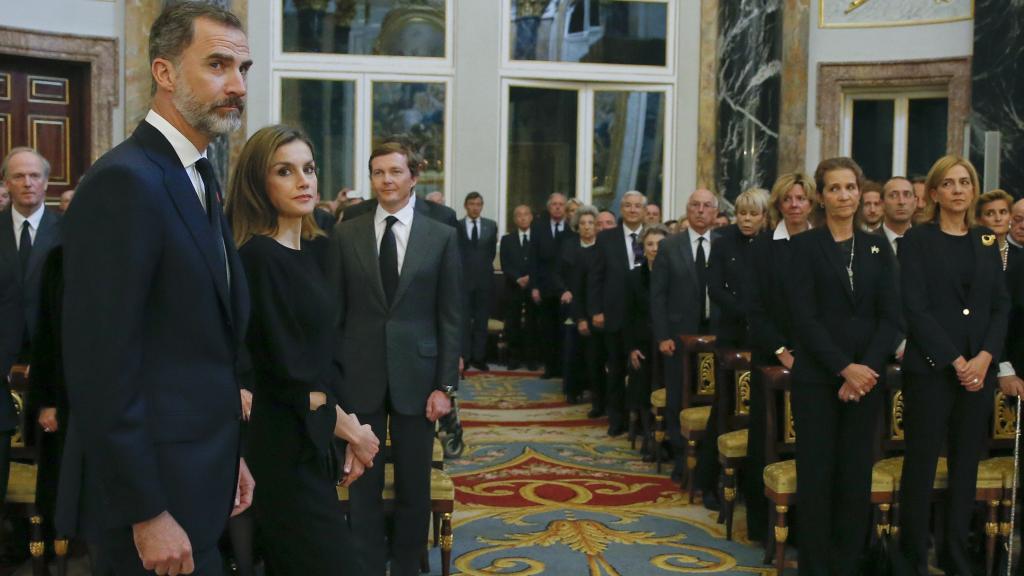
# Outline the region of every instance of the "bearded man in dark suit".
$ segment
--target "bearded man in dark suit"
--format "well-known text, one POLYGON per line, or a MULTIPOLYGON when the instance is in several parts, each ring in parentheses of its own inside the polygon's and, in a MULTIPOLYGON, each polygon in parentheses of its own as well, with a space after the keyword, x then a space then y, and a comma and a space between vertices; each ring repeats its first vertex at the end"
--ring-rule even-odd
POLYGON ((90 544, 95 570, 120 574, 220 574, 223 569, 216 545, 230 514, 238 514, 250 504, 254 484, 239 450, 241 405, 236 367, 249 311, 247 283, 220 202, 219 186, 205 152, 212 138, 239 128, 251 60, 246 36, 236 15, 210 4, 184 1, 166 9, 152 25, 149 51, 155 91, 149 113, 127 140, 103 156, 84 176, 65 222, 63 347, 71 416, 61 482, 61 508, 78 505, 79 525, 90 544))

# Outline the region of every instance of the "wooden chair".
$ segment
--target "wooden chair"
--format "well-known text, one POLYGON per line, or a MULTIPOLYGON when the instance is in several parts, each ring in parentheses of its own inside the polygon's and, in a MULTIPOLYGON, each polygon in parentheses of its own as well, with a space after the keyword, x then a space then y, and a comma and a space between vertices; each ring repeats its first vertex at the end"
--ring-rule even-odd
POLYGON ((686 458, 685 474, 680 487, 689 490, 689 502, 693 504, 694 498, 693 476, 696 465, 696 453, 697 443, 703 439, 715 394, 715 374, 714 347, 716 339, 714 335, 684 335, 680 337, 683 357, 683 374, 681 383, 666 382, 666 386, 682 386, 682 408, 678 416, 680 424, 680 433, 685 442, 686 458))
MULTIPOLYGON (((439 534, 435 530, 434 541, 439 541, 441 550, 442 576, 450 576, 451 554, 453 543, 453 537, 451 525, 451 518, 454 508, 454 484, 449 476, 443 471, 433 468, 431 472, 431 486, 430 493, 432 514, 441 518, 439 534)), ((390 514, 394 513, 395 497, 394 465, 388 462, 385 466, 385 478, 382 496, 385 513, 390 514)), ((337 491, 339 499, 344 510, 348 512, 349 492, 348 487, 338 486, 337 491)), ((421 567, 424 572, 429 572, 429 564, 427 548, 425 545, 421 559, 421 567)))
MULTIPOLYGON (((877 506, 876 533, 878 537, 889 534, 897 537, 899 529, 899 492, 903 469, 905 443, 903 425, 904 406, 902 388, 902 374, 900 365, 888 365, 886 372, 886 403, 884 412, 881 451, 883 458, 874 464, 873 471, 875 475, 889 476, 892 480, 891 492, 884 485, 872 483, 872 502, 877 506)), ((1006 462, 998 459, 990 459, 979 462, 975 500, 986 507, 984 526, 986 575, 992 576, 994 570, 997 538, 1000 530, 999 509, 1012 482, 1012 458, 1007 471, 1006 462)), ((946 457, 939 457, 932 489, 933 502, 940 500, 948 486, 948 463, 946 457)), ((942 535, 941 530, 937 530, 935 541, 939 545, 942 535)), ((996 433, 993 429, 993 442, 997 442, 996 433)), ((1006 533, 1010 532, 1007 524, 1006 533)))
POLYGON ((737 474, 747 453, 751 371, 750 351, 722 350, 716 353, 718 381, 721 385, 716 387, 715 401, 717 409, 718 429, 720 433, 717 441, 718 455, 722 471, 721 477, 722 493, 722 514, 726 527, 726 539, 732 540, 733 519, 736 496, 737 474))
MULTIPOLYGON (((28 518, 30 525, 30 535, 29 548, 34 576, 48 576, 45 555, 45 544, 42 534, 43 517, 39 513, 36 500, 37 490, 38 469, 40 460, 40 442, 30 442, 32 437, 29 432, 35 424, 35 420, 27 409, 29 367, 25 365, 18 365, 12 368, 10 376, 10 385, 11 393, 18 416, 18 426, 11 439, 10 468, 8 479, 8 489, 1 518, 12 515, 28 518)), ((59 537, 53 544, 59 574, 65 574, 67 569, 68 540, 59 537)))

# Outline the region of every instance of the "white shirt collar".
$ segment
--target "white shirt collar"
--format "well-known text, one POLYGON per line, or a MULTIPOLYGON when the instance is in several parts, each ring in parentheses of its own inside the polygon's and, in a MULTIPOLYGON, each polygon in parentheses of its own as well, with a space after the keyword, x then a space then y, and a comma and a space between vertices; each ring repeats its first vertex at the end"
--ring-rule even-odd
POLYGON ((409 202, 402 208, 393 214, 387 212, 379 202, 376 208, 375 217, 375 223, 379 224, 384 221, 388 216, 393 215, 405 226, 410 226, 414 215, 415 193, 413 192, 410 196, 409 202))
MULTIPOLYGON (((790 235, 783 219, 778 224, 775 229, 773 235, 773 240, 790 240, 790 235)), ((807 225, 807 230, 813 229, 811 224, 808 220, 807 225)))
POLYGON ((1007 234, 1007 241, 1011 244, 1019 248, 1020 248, 1024 247, 1019 243, 1014 240, 1011 235, 1007 234))
POLYGON ((642 223, 634 229, 630 229, 628 225, 624 221, 622 224, 623 231, 627 238, 632 234, 635 233, 639 236, 642 232, 644 227, 642 223))
POLYGON ((890 229, 887 225, 883 223, 881 227, 885 235, 890 243, 892 243, 899 238, 903 236, 902 234, 898 234, 890 229))
POLYGON ((12 205, 11 208, 12 218, 16 234, 20 234, 24 221, 28 221, 32 232, 38 231, 42 217, 45 211, 45 202, 40 204, 36 211, 26 218, 16 209, 12 205))
POLYGON ((695 232, 692 228, 686 228, 690 239, 691 244, 698 242, 698 238, 704 238, 707 243, 710 244, 710 234, 711 230, 709 229, 703 234, 699 234, 695 232))
POLYGON ((206 151, 200 152, 196 148, 181 132, 155 111, 151 109, 144 120, 155 128, 168 140, 182 164, 186 168, 193 165, 201 158, 206 157, 206 151))
POLYGON ((530 229, 528 228, 524 230, 517 229, 517 232, 520 238, 526 237, 524 238, 529 239, 530 235, 530 229))

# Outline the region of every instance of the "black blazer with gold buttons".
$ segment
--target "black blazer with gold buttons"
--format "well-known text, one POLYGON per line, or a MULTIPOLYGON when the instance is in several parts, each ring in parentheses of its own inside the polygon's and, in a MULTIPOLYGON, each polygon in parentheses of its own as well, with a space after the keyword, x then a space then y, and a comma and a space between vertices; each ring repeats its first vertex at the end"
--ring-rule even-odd
POLYGON ((795 355, 793 375, 795 381, 811 381, 838 386, 843 382, 839 372, 852 363, 865 364, 881 375, 889 358, 899 342, 900 327, 899 294, 893 254, 884 237, 857 230, 854 235, 852 268, 853 272, 853 287, 847 269, 850 261, 849 254, 838 247, 827 227, 820 227, 792 238, 791 283, 791 308, 793 316, 793 331, 799 353, 795 355))
POLYGON ((937 224, 929 223, 913 227, 903 238, 899 253, 902 294, 908 333, 908 341, 902 368, 908 372, 924 374, 949 366, 961 354, 968 360, 984 349, 993 356, 993 363, 985 380, 992 384, 997 374, 996 364, 1002 352, 1007 329, 1010 303, 995 235, 988 228, 974 227, 969 232, 974 260, 974 272, 969 290, 965 291, 961 283, 956 280, 954 268, 942 246, 941 230, 937 224), (967 350, 961 349, 956 343, 967 342, 967 350))

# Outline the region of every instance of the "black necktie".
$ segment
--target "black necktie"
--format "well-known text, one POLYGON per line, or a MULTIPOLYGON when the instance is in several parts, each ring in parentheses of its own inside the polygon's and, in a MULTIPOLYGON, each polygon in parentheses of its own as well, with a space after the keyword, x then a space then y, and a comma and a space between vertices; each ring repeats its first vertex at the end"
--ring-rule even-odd
POLYGON ((523 233, 520 237, 521 241, 521 246, 524 250, 528 248, 529 246, 529 239, 528 235, 524 234, 523 233))
POLYGON ((32 249, 32 245, 29 220, 25 220, 23 223, 20 235, 19 246, 19 254, 21 270, 23 277, 26 272, 32 249))
POLYGON ((221 221, 221 213, 219 185, 214 173, 212 165, 207 158, 200 158, 195 165, 203 181, 205 192, 207 216, 213 235, 217 242, 216 251, 219 261, 226 271, 226 266, 221 221))
POLYGON ((562 226, 561 222, 556 222, 555 225, 555 229, 554 238, 557 239, 561 236, 562 230, 561 226, 562 226))
POLYGON ((898 255, 899 250, 901 246, 903 238, 903 236, 900 236, 895 239, 895 245, 894 247, 896 255, 898 255))
POLYGON ((633 267, 639 266, 643 262, 644 254, 643 247, 639 241, 637 232, 632 232, 630 236, 632 240, 633 267))
POLYGON ((399 282, 397 242, 392 227, 399 220, 394 215, 386 217, 386 228, 383 234, 379 251, 379 264, 382 283, 388 304, 391 304, 399 282))
POLYGON ((708 318, 707 309, 707 263, 705 250, 703 245, 705 238, 702 236, 698 238, 698 245, 697 249, 696 262, 698 285, 698 291, 700 300, 701 312, 701 319, 708 318))
POLYGON ((478 223, 475 218, 472 223, 472 228, 470 240, 473 245, 477 245, 479 238, 478 223))

